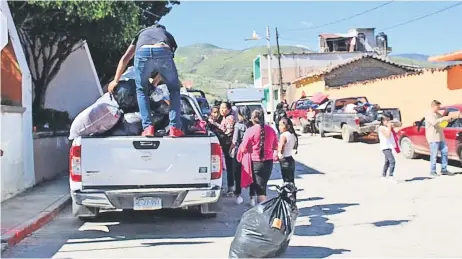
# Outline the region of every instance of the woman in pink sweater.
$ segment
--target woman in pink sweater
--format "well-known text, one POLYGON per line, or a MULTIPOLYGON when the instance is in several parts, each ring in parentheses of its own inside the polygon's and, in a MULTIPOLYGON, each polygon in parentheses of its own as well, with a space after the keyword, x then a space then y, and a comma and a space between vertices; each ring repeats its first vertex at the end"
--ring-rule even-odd
POLYGON ((250 186, 251 205, 255 205, 255 195, 257 195, 259 203, 266 200, 266 195, 267 183, 270 178, 273 167, 273 159, 275 150, 278 148, 278 143, 277 136, 273 128, 264 123, 264 113, 260 110, 254 110, 251 115, 251 121, 254 125, 246 131, 240 146, 241 152, 246 152, 251 154, 252 166, 252 174, 253 182, 250 186))

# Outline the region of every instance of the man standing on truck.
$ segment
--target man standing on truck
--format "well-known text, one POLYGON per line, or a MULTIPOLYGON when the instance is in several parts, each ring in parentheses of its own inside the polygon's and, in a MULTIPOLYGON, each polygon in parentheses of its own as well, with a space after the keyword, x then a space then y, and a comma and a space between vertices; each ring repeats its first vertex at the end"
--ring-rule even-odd
POLYGON ((431 176, 438 176, 436 169, 436 163, 437 157, 439 150, 441 153, 441 175, 450 175, 451 173, 447 170, 448 160, 448 146, 447 146, 443 130, 439 123, 451 121, 449 120, 453 119, 449 116, 443 116, 439 113, 441 104, 442 103, 434 99, 431 104, 431 109, 427 113, 425 117, 426 137, 427 141, 429 144, 430 150, 431 176))
POLYGON ((150 86, 149 79, 154 71, 160 73, 154 80, 161 80, 165 82, 170 93, 170 108, 169 113, 170 137, 179 137, 184 136, 180 118, 180 103, 181 99, 180 92, 181 85, 178 77, 178 73, 173 59, 177 46, 175 39, 162 25, 156 24, 139 31, 122 57, 119 62, 114 79, 108 86, 108 91, 112 93, 117 85, 122 74, 130 60, 135 57, 134 63, 135 69, 135 78, 138 104, 142 120, 143 129, 142 136, 154 136, 155 130, 150 116, 151 112, 149 104, 149 92, 150 86))

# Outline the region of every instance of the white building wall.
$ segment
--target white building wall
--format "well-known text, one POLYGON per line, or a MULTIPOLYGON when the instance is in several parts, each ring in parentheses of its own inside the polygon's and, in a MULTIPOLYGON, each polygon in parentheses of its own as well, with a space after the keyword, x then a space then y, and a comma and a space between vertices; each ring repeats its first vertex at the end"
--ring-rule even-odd
POLYGON ((22 74, 22 111, 9 112, 8 109, 2 109, 0 116, 0 126, 1 148, 4 152, 4 156, 0 157, 1 179, 1 199, 2 201, 14 195, 35 184, 34 160, 33 151, 32 124, 32 84, 31 75, 27 63, 11 13, 7 1, 0 1, 0 11, 6 18, 7 24, 1 24, 0 26, 7 26, 10 37, 22 74))
POLYGON ((84 41, 81 46, 76 49, 63 63, 60 70, 54 79, 49 83, 45 99, 45 108, 49 108, 61 111, 67 111, 72 119, 76 117, 79 113, 92 104, 103 94, 101 86, 87 45, 84 41))

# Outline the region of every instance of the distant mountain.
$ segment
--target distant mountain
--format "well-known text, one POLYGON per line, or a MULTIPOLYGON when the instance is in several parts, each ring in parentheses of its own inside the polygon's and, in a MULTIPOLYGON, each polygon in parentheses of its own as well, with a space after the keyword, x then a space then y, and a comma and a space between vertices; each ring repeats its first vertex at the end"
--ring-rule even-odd
MULTIPOLYGON (((240 50, 225 49, 211 44, 203 43, 178 48, 175 56, 175 60, 181 80, 189 80, 193 81, 193 87, 201 89, 214 98, 219 98, 224 97, 228 87, 245 87, 246 85, 253 84, 252 75, 253 70, 252 63, 253 59, 258 55, 267 53, 267 46, 261 46, 240 50)), ((444 67, 451 63, 429 62, 427 55, 415 53, 405 53, 407 54, 389 55, 390 61, 400 64, 420 67, 424 68, 439 67, 444 67)), ((313 51, 299 46, 281 46, 281 53, 308 53, 313 51)), ((276 53, 276 48, 273 48, 273 53, 276 53)))
POLYGON ((391 54, 389 58, 394 62, 403 64, 419 66, 425 68, 431 68, 433 67, 438 68, 445 67, 449 65, 455 64, 457 62, 431 62, 427 60, 430 56, 422 54, 412 53, 406 53, 404 54, 400 54, 392 55, 391 54))
POLYGON ((402 54, 390 55, 393 57, 400 57, 414 60, 423 61, 428 61, 429 56, 428 55, 413 53, 404 53, 406 54, 402 54))

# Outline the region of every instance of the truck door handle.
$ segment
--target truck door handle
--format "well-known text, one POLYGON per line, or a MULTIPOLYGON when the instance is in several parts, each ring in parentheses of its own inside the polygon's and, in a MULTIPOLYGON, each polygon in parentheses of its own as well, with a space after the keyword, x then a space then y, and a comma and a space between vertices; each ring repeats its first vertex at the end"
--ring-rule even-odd
POLYGON ((133 145, 135 149, 143 149, 141 150, 150 149, 157 149, 159 147, 160 143, 160 141, 133 141, 133 145))

